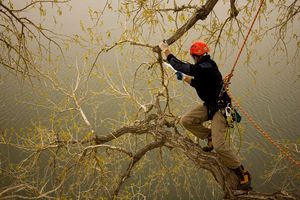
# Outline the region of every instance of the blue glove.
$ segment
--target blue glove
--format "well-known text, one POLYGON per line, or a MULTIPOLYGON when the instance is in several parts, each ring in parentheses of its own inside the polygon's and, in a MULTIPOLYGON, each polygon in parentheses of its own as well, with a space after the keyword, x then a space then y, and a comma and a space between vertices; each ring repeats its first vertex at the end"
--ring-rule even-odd
POLYGON ((176 75, 178 80, 182 80, 183 78, 183 73, 178 71, 177 70, 176 75))

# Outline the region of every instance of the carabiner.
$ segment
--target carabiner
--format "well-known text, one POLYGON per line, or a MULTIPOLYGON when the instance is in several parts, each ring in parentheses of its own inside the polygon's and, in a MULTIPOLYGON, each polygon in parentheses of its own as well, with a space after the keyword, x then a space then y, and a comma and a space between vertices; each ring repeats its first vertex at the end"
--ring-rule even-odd
POLYGON ((227 117, 231 116, 232 110, 230 104, 231 103, 228 103, 225 109, 225 112, 227 117))

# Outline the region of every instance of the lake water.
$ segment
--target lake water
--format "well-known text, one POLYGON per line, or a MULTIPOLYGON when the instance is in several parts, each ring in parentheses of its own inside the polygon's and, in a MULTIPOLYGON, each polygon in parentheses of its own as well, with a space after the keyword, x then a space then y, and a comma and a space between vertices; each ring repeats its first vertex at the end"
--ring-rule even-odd
MULTIPOLYGON (((239 62, 230 86, 233 94, 239 101, 243 108, 249 112, 254 118, 270 135, 276 141, 281 142, 290 149, 294 158, 300 161, 300 141, 299 129, 300 121, 300 77, 299 54, 292 60, 292 56, 300 48, 291 42, 286 45, 290 52, 289 63, 286 62, 286 55, 282 52, 276 53, 272 48, 271 38, 264 38, 261 42, 254 46, 256 51, 248 64, 243 62, 246 58, 244 53, 239 62), (267 62, 271 59, 271 65, 267 62)), ((50 111, 45 107, 35 105, 40 104, 53 105, 45 100, 49 98, 59 105, 63 98, 59 92, 44 84, 34 80, 33 85, 28 81, 16 76, 14 72, 10 73, 0 68, 0 130, 19 130, 39 124, 46 126, 50 125, 50 111)), ((243 115, 242 124, 245 129, 241 151, 243 161, 253 176, 253 186, 257 191, 272 192, 286 185, 286 181, 290 181, 289 187, 300 190, 299 170, 285 158, 280 162, 279 166, 285 173, 277 172, 270 180, 265 177, 267 171, 275 165, 274 160, 279 154, 278 150, 247 122, 243 115), (298 174, 298 177, 293 177, 293 174, 298 174)), ((130 114, 133 109, 129 103, 120 99, 115 99, 105 94, 100 94, 87 101, 84 108, 97 133, 107 133, 112 127, 116 128, 121 126, 120 120, 128 117, 121 114, 128 108, 130 114)), ((107 65, 107 71, 112 71, 112 79, 118 84, 120 83, 119 68, 115 67, 127 65, 125 69, 120 72, 128 83, 132 84, 134 73, 140 63, 144 61, 141 56, 136 59, 128 57, 128 52, 140 50, 129 49, 137 47, 126 46, 125 55, 118 55, 118 49, 100 58, 102 66, 107 65)), ((189 86, 175 83, 169 91, 176 91, 179 97, 174 99, 172 106, 178 106, 176 113, 180 115, 195 105, 189 103, 198 101, 196 94, 189 86)), ((227 58, 215 58, 223 75, 228 73, 238 50, 233 48, 225 54, 227 58)), ((14 148, 1 144, 1 163, 3 167, 3 157, 8 157, 12 163, 19 161, 22 157, 14 148)), ((90 67, 94 57, 90 57, 85 65, 81 59, 81 53, 86 51, 73 49, 67 56, 67 61, 71 66, 75 65, 74 57, 78 57, 78 62, 80 66, 90 67)), ((62 68, 60 72, 66 84, 70 84, 75 77, 64 78, 75 74, 73 69, 66 69, 62 68)), ((104 84, 93 79, 90 84, 90 89, 95 92, 105 91, 104 84)), ((294 26, 294 32, 299 33, 299 26, 294 26)), ((79 12, 80 8, 74 6, 74 12, 79 12)), ((140 84, 144 83, 148 80, 138 80, 140 84)), ((145 91, 145 99, 151 98, 145 91)), ((188 48, 187 42, 182 48, 188 48)), ((70 20, 67 13, 66 20, 70 20)), ((101 68, 96 70, 101 72, 101 68)), ((138 85, 142 89, 144 86, 138 85)))

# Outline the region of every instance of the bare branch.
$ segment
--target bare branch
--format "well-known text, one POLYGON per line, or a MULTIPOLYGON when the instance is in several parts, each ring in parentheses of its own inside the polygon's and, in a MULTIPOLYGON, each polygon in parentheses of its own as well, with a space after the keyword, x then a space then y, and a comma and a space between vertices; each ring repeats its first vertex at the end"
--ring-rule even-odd
POLYGON ((38 3, 56 3, 54 4, 62 3, 66 3, 71 1, 69 0, 60 1, 56 0, 46 0, 42 1, 34 1, 30 3, 24 7, 19 9, 13 9, 10 11, 15 12, 20 12, 25 10, 29 8, 38 3))
POLYGON ((156 148, 162 147, 164 145, 164 141, 156 141, 158 142, 153 142, 149 144, 143 148, 138 151, 133 157, 126 171, 120 178, 119 183, 118 183, 116 188, 112 195, 114 198, 117 197, 119 192, 122 185, 130 176, 132 170, 138 161, 148 152, 156 148))
POLYGON ((85 155, 87 150, 94 149, 101 147, 104 147, 109 149, 118 151, 124 153, 130 157, 133 157, 133 153, 126 150, 126 149, 119 147, 111 145, 101 144, 99 145, 95 145, 86 147, 83 152, 82 154, 82 158, 85 155))
POLYGON ((144 47, 153 48, 153 46, 151 46, 151 45, 138 42, 132 41, 133 40, 129 40, 125 39, 127 40, 122 40, 118 42, 117 42, 112 45, 108 47, 106 46, 101 49, 100 50, 97 54, 95 59, 89 72, 87 80, 90 76, 97 62, 99 57, 103 52, 107 52, 111 50, 117 46, 118 46, 124 43, 130 43, 132 45, 140 46, 144 47))
POLYGON ((170 12, 168 11, 174 12, 178 12, 190 9, 193 9, 194 10, 198 8, 197 6, 187 5, 184 5, 180 6, 176 6, 173 8, 163 8, 165 9, 161 8, 157 9, 153 9, 153 11, 160 12, 170 12))
POLYGON ((116 131, 104 136, 96 136, 96 140, 95 138, 96 144, 102 144, 108 142, 117 138, 127 133, 142 134, 147 133, 156 125, 152 125, 147 122, 147 120, 143 122, 138 124, 138 125, 129 126, 125 126, 121 128, 116 131))

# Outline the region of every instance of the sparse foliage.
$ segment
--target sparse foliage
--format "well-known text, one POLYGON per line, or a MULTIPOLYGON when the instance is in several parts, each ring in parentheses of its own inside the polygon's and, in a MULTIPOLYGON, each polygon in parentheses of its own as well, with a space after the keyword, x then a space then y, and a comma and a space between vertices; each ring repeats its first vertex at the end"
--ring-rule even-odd
MULTIPOLYGON (((20 130, 12 130, 6 129, 1 131, 1 144, 14 149, 23 154, 19 162, 13 163, 9 157, 1 159, 1 172, 0 199, 66 199, 70 198, 89 199, 145 199, 149 197, 156 199, 163 199, 169 196, 180 198, 185 195, 193 199, 206 198, 205 193, 200 193, 203 182, 214 192, 211 196, 215 198, 236 199, 298 199, 297 193, 285 190, 296 189, 292 184, 274 193, 246 192, 236 190, 237 178, 234 173, 223 165, 216 154, 203 152, 192 136, 181 128, 179 121, 183 106, 178 104, 187 99, 192 103, 196 98, 189 97, 183 98, 177 88, 183 86, 173 81, 174 73, 163 66, 163 58, 157 45, 164 37, 178 57, 186 58, 188 53, 185 49, 187 41, 201 39, 207 41, 214 49, 213 55, 223 61, 228 55, 228 47, 238 47, 243 39, 254 12, 257 8, 258 1, 250 1, 240 2, 233 0, 226 2, 214 0, 188 1, 184 3, 177 1, 146 0, 100 1, 98 8, 89 8, 90 23, 78 22, 81 32, 68 34, 59 33, 56 29, 52 30, 47 24, 29 17, 31 12, 38 12, 42 19, 47 19, 47 12, 56 10, 56 16, 52 16, 55 24, 66 9, 72 13, 72 1, 39 1, 29 0, 20 7, 16 1, 0 1, 1 32, 0 37, 0 65, 3 69, 20 74, 24 77, 30 76, 33 83, 41 86, 40 97, 36 102, 29 102, 33 106, 47 110, 50 117, 46 123, 37 122, 33 126, 20 130), (62 57, 69 52, 71 47, 85 48, 82 58, 52 60, 51 57, 62 57), (43 65, 62 65, 63 70, 70 70, 72 75, 71 81, 58 74, 59 69, 51 70, 43 65), (119 27, 117 33, 112 29, 103 30, 107 22, 105 16, 116 14, 117 21, 111 24, 119 27), (220 3, 228 12, 217 13, 216 8, 220 3), (107 54, 114 58, 108 65, 104 59, 107 54), (170 193, 170 182, 175 189, 177 194, 170 193), (48 90, 50 94, 45 94, 44 90, 48 90), (70 63, 71 69, 65 64, 70 63)), ((299 45, 299 32, 293 29, 299 18, 300 6, 298 0, 292 1, 266 1, 257 26, 252 33, 252 39, 247 46, 245 62, 249 62, 256 49, 252 47, 259 43, 266 35, 275 33, 273 50, 289 53, 286 46, 291 41, 299 45), (266 26, 264 22, 275 15, 275 24, 266 26)), ((286 170, 283 157, 270 153, 270 156, 278 156, 275 160, 277 164, 268 175, 270 180, 274 173, 294 174, 294 180, 299 181, 299 170, 286 170)), ((299 60, 298 49, 292 52, 293 59, 299 60)), ((298 155, 296 150, 292 155, 298 155)))

